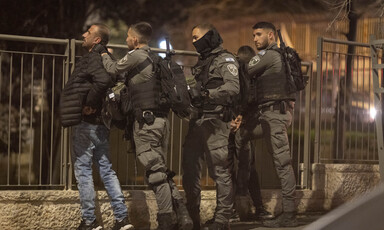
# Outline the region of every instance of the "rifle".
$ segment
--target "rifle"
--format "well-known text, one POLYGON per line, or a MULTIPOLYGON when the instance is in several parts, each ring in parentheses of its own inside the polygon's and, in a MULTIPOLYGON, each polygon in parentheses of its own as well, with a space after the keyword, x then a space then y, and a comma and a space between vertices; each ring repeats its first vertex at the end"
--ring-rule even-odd
POLYGON ((165 37, 166 45, 166 57, 164 59, 168 61, 170 61, 172 57, 173 54, 174 56, 175 52, 170 50, 170 41, 168 36, 165 37))
POLYGON ((280 49, 282 50, 282 54, 284 61, 286 69, 287 74, 292 82, 294 82, 293 78, 291 72, 292 74, 291 68, 288 61, 288 55, 287 50, 286 52, 287 47, 284 42, 282 38, 281 32, 279 28, 277 31, 277 32, 280 42, 280 49))

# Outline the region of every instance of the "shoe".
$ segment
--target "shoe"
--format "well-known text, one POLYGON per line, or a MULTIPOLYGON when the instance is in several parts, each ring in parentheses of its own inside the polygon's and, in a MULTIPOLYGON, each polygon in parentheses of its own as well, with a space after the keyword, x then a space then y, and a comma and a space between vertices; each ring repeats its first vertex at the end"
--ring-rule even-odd
POLYGON ((115 220, 115 223, 113 228, 111 229, 114 230, 130 230, 134 229, 134 227, 129 221, 127 217, 126 216, 123 220, 119 221, 115 220))
POLYGON ((240 222, 240 218, 238 214, 235 209, 233 209, 232 214, 229 221, 231 223, 240 222))
POLYGON ((214 222, 214 223, 209 225, 209 226, 204 227, 203 230, 230 230, 230 226, 229 223, 224 223, 214 222))
POLYGON ((298 223, 296 218, 296 214, 293 212, 284 212, 280 214, 280 215, 273 219, 263 221, 263 225, 266 227, 274 228, 283 227, 294 227, 298 226, 298 223))
POLYGON ((269 212, 262 206, 263 207, 256 208, 255 215, 256 220, 263 220, 272 219, 273 217, 273 215, 269 212))
POLYGON ((179 230, 192 230, 194 224, 183 201, 184 200, 176 200, 175 204, 175 209, 177 217, 178 227, 179 230))
POLYGON ((103 228, 97 223, 96 218, 91 224, 87 224, 85 219, 83 219, 80 224, 78 228, 76 229, 79 230, 100 230, 103 228))

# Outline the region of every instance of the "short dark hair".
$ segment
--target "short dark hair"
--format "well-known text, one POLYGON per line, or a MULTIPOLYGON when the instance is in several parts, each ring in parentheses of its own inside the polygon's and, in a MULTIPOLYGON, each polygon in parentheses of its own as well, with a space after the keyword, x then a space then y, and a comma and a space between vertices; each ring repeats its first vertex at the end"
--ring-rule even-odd
POLYGON ((197 28, 209 31, 210 30, 214 30, 218 31, 216 29, 212 24, 208 23, 202 23, 197 25, 196 25, 192 28, 192 32, 195 28, 197 28))
POLYGON ((139 22, 130 26, 130 29, 134 30, 139 36, 138 42, 142 44, 148 44, 151 38, 152 34, 152 27, 149 23, 145 22, 139 22))
POLYGON ((272 23, 268 22, 259 22, 257 23, 251 28, 255 30, 256 29, 271 29, 276 37, 276 28, 272 23))
POLYGON ((109 27, 102 23, 96 23, 92 25, 94 25, 98 28, 96 33, 101 37, 101 41, 100 44, 105 45, 107 45, 109 41, 110 35, 110 31, 109 27))
POLYGON ((246 46, 242 46, 238 49, 237 54, 238 60, 242 62, 247 63, 251 60, 250 59, 256 55, 256 53, 252 47, 245 45, 246 46))

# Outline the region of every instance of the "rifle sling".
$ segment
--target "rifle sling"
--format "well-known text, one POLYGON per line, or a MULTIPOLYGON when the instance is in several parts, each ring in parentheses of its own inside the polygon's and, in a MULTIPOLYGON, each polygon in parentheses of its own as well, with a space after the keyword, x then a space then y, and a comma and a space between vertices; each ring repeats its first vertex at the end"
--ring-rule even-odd
POLYGON ((128 77, 125 79, 130 79, 141 72, 142 71, 148 66, 154 62, 148 57, 147 57, 144 61, 137 65, 132 71, 128 72, 126 76, 128 77))

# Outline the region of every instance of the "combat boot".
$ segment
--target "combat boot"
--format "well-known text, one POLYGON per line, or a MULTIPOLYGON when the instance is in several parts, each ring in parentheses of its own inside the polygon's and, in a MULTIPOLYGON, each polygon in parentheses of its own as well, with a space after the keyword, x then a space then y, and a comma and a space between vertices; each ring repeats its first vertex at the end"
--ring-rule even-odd
POLYGON ((176 212, 178 225, 178 229, 181 230, 192 230, 194 225, 192 220, 184 203, 182 199, 178 200, 176 200, 175 205, 176 212))
POLYGON ((158 227, 157 230, 170 230, 174 228, 174 226, 172 218, 172 213, 158 213, 157 216, 158 227))
POLYGON ((284 212, 280 214, 280 215, 273 219, 263 221, 263 225, 266 227, 274 228, 283 227, 294 227, 298 226, 298 223, 296 218, 296 214, 293 212, 284 212))

